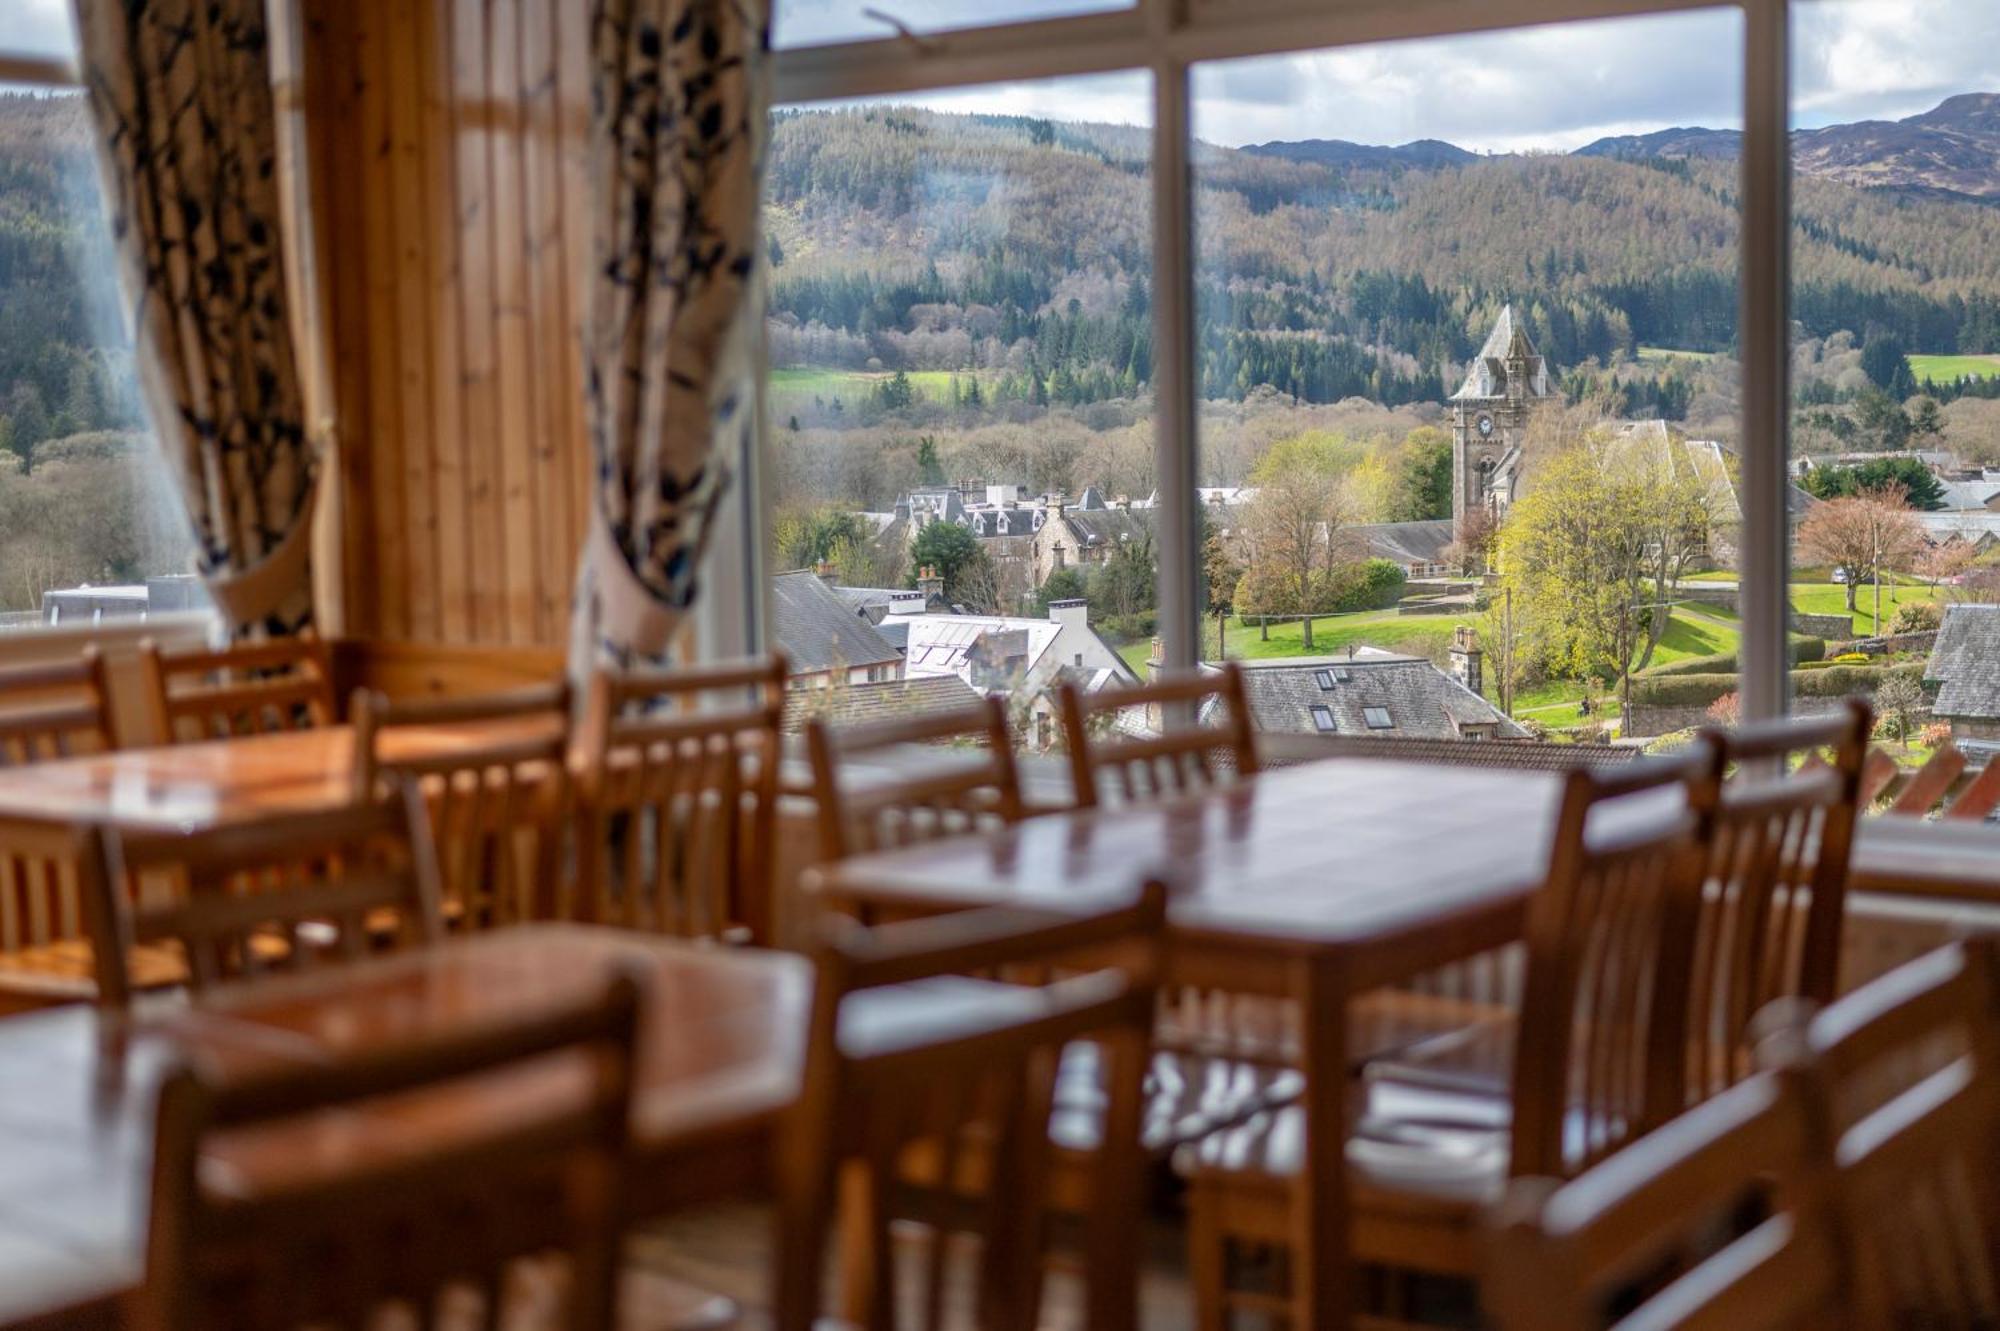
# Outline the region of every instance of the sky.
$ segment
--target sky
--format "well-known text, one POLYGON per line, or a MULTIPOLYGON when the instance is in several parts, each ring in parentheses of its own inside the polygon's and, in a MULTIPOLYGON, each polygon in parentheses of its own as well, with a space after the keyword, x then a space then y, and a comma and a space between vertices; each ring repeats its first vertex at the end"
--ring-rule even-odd
MULTIPOLYGON (((1379 144, 1437 137, 1477 151, 1569 150, 1603 136, 1683 125, 1740 125, 1740 14, 1730 8, 1217 63, 1196 68, 1195 133, 1207 141, 1234 146, 1277 139, 1336 138, 1379 144)), ((1801 0, 1794 6, 1795 120, 1801 126, 1914 115, 1956 92, 2000 91, 2000 4, 1993 0, 1801 0)), ((918 30, 1120 7, 1122 0, 776 0, 775 39, 781 46, 889 32, 866 8, 897 15, 918 30)), ((896 99, 935 107, 1141 124, 1150 121, 1150 87, 1144 74, 1127 73, 1032 84, 1007 84, 896 99)), ((69 0, 0 0, 0 50, 56 55, 71 50, 69 0)))
MULTIPOLYGON (((1195 72, 1195 132, 1203 140, 1233 146, 1279 139, 1340 138, 1373 144, 1437 137, 1477 151, 1569 150, 1604 136, 1684 125, 1741 126, 1740 12, 1734 8, 1551 26, 1485 35, 1395 43, 1204 65, 1195 72)), ((1794 6, 1794 121, 1802 127, 1915 114, 1958 92, 2000 91, 2000 4, 1993 0, 1802 0, 1794 6)), ((775 39, 781 45, 889 32, 863 8, 896 14, 920 31, 1007 16, 1030 17, 1117 7, 1115 0, 790 0, 779 0, 775 39)), ((1148 83, 1144 75, 1120 74, 1037 84, 1006 84, 893 100, 961 111, 992 111, 1144 125, 1150 118, 1148 83)))

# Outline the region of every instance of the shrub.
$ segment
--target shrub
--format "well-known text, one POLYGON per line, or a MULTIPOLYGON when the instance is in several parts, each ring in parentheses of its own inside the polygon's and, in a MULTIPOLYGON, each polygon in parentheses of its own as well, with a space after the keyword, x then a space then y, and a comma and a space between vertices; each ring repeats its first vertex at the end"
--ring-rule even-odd
POLYGON ((1861 652, 1849 652, 1840 654, 1830 659, 1826 664, 1841 665, 1868 664, 1872 659, 1869 654, 1861 652))
POLYGON ((1741 701, 1739 692, 1732 691, 1716 699, 1707 709, 1707 717, 1712 723, 1727 727, 1734 727, 1740 723, 1741 715, 1741 701))
POLYGON ((1673 755, 1686 751, 1693 743, 1697 732, 1692 727, 1662 734, 1647 742, 1642 751, 1649 756, 1673 755))
MULTIPOLYGON (((1831 664, 1817 669, 1800 669, 1790 672, 1791 687, 1798 697, 1837 698, 1853 695, 1871 695, 1890 677, 1903 676, 1921 681, 1924 663, 1914 662, 1895 666, 1831 664)), ((1633 704, 1669 707, 1706 707, 1739 687, 1734 672, 1635 678, 1632 682, 1633 704)))
POLYGON ((1919 733, 1919 740, 1925 746, 1932 749, 1938 748, 1951 738, 1951 726, 1945 722, 1932 722, 1922 727, 1919 733))
POLYGON ((1890 633, 1895 634, 1906 634, 1938 630, 1941 624, 1942 612, 1936 602, 1917 601, 1900 604, 1890 623, 1890 633))
MULTIPOLYGON (((1731 652, 1687 658, 1670 663, 1649 667, 1639 678, 1669 677, 1678 675, 1735 673, 1738 668, 1738 655, 1731 652)), ((1822 638, 1800 636, 1791 639, 1788 650, 1792 665, 1803 665, 1822 660, 1827 645, 1822 638)))
POLYGON ((1358 570, 1343 576, 1344 583, 1334 607, 1337 613, 1388 608, 1400 601, 1407 578, 1403 567, 1393 561, 1372 557, 1363 563, 1358 570))

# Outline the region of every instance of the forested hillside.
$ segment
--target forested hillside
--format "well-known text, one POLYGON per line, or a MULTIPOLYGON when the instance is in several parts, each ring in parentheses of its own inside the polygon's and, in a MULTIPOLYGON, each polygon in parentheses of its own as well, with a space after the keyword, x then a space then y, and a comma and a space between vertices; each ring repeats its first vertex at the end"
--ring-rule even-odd
MULTIPOLYGON (((1728 160, 1666 156, 1532 155, 1455 160, 1442 151, 1373 153, 1333 143, 1199 150, 1203 393, 1237 401, 1262 384, 1307 402, 1361 395, 1386 404, 1437 402, 1503 302, 1513 301, 1554 365, 1628 361, 1645 345, 1724 353, 1733 343, 1737 304, 1735 166, 1728 160)), ((1128 128, 881 107, 782 114, 774 130, 769 193, 774 365, 985 372, 982 391, 1006 400, 1076 404, 1128 396, 1149 377, 1147 134, 1128 128)), ((1796 184, 1795 313, 1806 336, 1893 334, 1912 352, 2000 352, 2000 208, 1937 194, 1884 193, 1808 174, 1796 184)), ((1625 381, 1630 408, 1670 414, 1687 387, 1667 368, 1625 381)))
POLYGON ((120 334, 107 271, 92 285, 79 281, 79 264, 103 262, 100 236, 89 234, 86 221, 96 219, 94 168, 81 98, 0 95, 0 447, 31 465, 38 447, 50 441, 89 431, 130 428, 138 424, 129 357, 120 334), (94 306, 85 292, 94 289, 106 299, 94 306))

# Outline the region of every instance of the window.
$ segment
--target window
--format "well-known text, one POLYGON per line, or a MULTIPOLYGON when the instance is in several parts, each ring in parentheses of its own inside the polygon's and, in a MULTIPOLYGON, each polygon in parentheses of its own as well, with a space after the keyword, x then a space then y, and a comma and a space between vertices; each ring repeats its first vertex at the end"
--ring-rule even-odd
POLYGON ((1336 733, 1338 728, 1334 714, 1328 706, 1316 703, 1308 709, 1316 732, 1323 733, 1336 733))
POLYGON ((28 4, 0 16, 0 56, 37 58, 44 63, 12 72, 39 82, 0 83, 0 630, 99 624, 202 605, 199 584, 187 574, 194 548, 145 421, 116 291, 87 113, 81 92, 46 81, 63 76, 49 61, 74 58, 75 44, 66 5, 28 4))
MULTIPOLYGON (((764 508, 781 530, 801 501, 881 513, 873 487, 909 495, 914 521, 1006 503, 1028 460, 1077 481, 1030 543, 1036 578, 1126 590, 1151 565, 1158 582, 1090 619, 1133 670, 1227 658, 1300 657, 1348 648, 1367 669, 1470 681, 1492 709, 1492 737, 1607 728, 1630 696, 1662 728, 1677 690, 1639 684, 1657 665, 1703 657, 1727 683, 1740 664, 1745 714, 1771 716, 1786 707, 1782 432, 1786 406, 1767 390, 1784 358, 1781 180, 1741 168, 1783 153, 1783 22, 1748 25, 1738 4, 1637 14, 1622 0, 1570 0, 1564 22, 1489 32, 1490 8, 1465 0, 1402 9, 1286 0, 1136 0, 1128 9, 1014 25, 1020 5, 967 28, 958 9, 930 12, 941 37, 780 52, 776 87, 799 106, 774 142, 770 473, 764 508), (1494 531, 1538 460, 1522 433, 1542 408, 1564 418, 1541 431, 1566 447, 1589 438, 1597 493, 1633 486, 1632 472, 1682 481, 1706 514, 1620 544, 1642 568, 1597 568, 1573 591, 1530 560, 1492 555, 1494 531), (1004 345, 1029 337, 1048 404, 979 398, 988 425, 966 429, 965 377, 988 363, 961 357, 959 399, 883 349, 944 348, 977 304, 1000 312, 1004 345), (1338 553, 1339 577, 1312 568, 1291 605, 1253 516, 1334 472, 1336 521, 1301 519, 1303 557, 1338 553), (830 365, 887 380, 898 417, 878 459, 856 463, 852 386, 837 421, 811 373, 830 365), (1069 181, 1110 203, 1064 232, 1011 137, 1071 154, 1069 181), (883 118, 867 172, 851 152, 786 152, 785 134, 823 135, 829 112, 883 118), (925 116, 972 114, 993 151, 978 161, 941 151, 925 116), (1087 516, 1085 477, 1109 511, 1131 504, 1130 534, 1087 516), (1100 300, 1107 281, 1129 323, 1082 331, 1100 300), (1705 594, 1732 573, 1757 612, 1747 617, 1705 594), (903 268, 892 294, 830 274, 903 268), (1259 486, 1284 470, 1270 455, 1301 460, 1306 486, 1259 486), (1067 419, 1053 387, 1057 359, 1072 365, 1067 419), (1071 239, 1052 270, 1037 231, 1071 239), (1024 452, 1009 451, 1000 424, 1024 426, 1024 452), (938 465, 956 447, 978 474, 938 465), (1146 529, 1145 559, 1120 558, 1146 529), (1088 387, 1098 361, 1116 389, 1088 387), (1073 280, 1054 301, 1049 272, 1073 280)), ((1950 13, 1920 26, 1983 51, 1978 0, 1939 0, 1950 13)), ((1856 88, 1877 76, 1851 60, 1841 77, 1856 88)))
POLYGON ((1377 706, 1368 706, 1363 708, 1364 723, 1372 730, 1395 729, 1395 723, 1388 709, 1377 706))
POLYGON ((1820 709, 1845 692, 1870 695, 1878 717, 1878 745, 1905 768, 1917 768, 1948 742, 1979 767, 2000 752, 2000 514, 2000 278, 2000 175, 1991 152, 2000 146, 2000 13, 1983 6, 1946 26, 1885 24, 1879 8, 1852 0, 1802 0, 1792 6, 1795 163, 1791 289, 1793 332, 1790 393, 1792 566, 1789 579, 1795 708, 1820 709))
POLYGON ((824 45, 829 43, 893 37, 904 27, 920 36, 962 28, 1127 9, 1133 0, 775 0, 772 21, 772 43, 778 48, 824 45))
POLYGON ((1323 691, 1331 691, 1336 685, 1331 671, 1322 669, 1315 672, 1315 680, 1319 688, 1323 691))
MULTIPOLYGON (((1740 15, 1717 10, 1267 56, 1199 65, 1192 79, 1197 181, 1196 372, 1202 399, 1199 482, 1234 501, 1203 505, 1208 603, 1238 612, 1210 615, 1202 653, 1310 659, 1332 648, 1365 653, 1404 690, 1441 696, 1455 676, 1481 694, 1491 729, 1524 739, 1516 714, 1561 738, 1593 738, 1620 719, 1635 736, 1683 728, 1686 717, 1663 706, 1581 712, 1590 694, 1647 693, 1652 668, 1692 656, 1734 654, 1735 625, 1681 595, 1683 580, 1734 565, 1725 549, 1735 516, 1737 236, 1733 163, 1631 132, 1635 100, 1660 122, 1726 138, 1740 134, 1741 98, 1734 72, 1701 54, 1740 42, 1740 15), (1579 65, 1629 71, 1615 84, 1536 101, 1525 91, 1579 65), (1211 530, 1226 507, 1230 535, 1211 530), (1608 520, 1575 524, 1584 508, 1608 520)), ((1463 739, 1468 731, 1438 706, 1398 729, 1408 738, 1463 739)))

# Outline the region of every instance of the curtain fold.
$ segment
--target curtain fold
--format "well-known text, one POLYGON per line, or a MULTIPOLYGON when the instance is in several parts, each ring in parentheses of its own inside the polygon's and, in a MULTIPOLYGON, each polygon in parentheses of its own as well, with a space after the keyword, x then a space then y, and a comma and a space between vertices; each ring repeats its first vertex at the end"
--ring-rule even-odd
POLYGON ((695 600, 713 522, 753 424, 758 222, 767 110, 768 0, 594 0, 591 180, 595 218, 584 354, 595 491, 574 601, 570 658, 573 671, 661 658, 695 600))
POLYGON ((82 69, 95 126, 104 192, 141 379, 152 423, 195 535, 197 567, 233 636, 294 633, 313 625, 309 535, 318 456, 305 427, 301 381, 288 316, 277 158, 277 133, 264 0, 75 0, 82 69))

